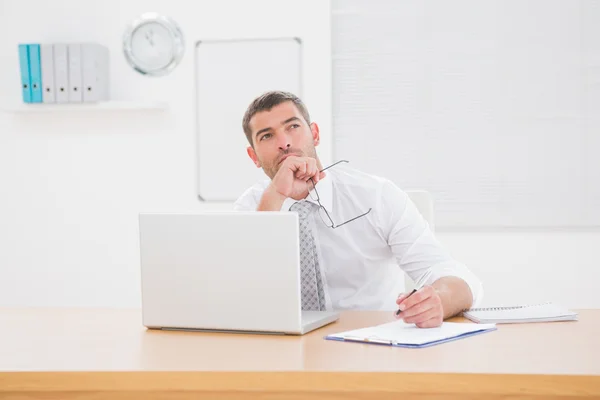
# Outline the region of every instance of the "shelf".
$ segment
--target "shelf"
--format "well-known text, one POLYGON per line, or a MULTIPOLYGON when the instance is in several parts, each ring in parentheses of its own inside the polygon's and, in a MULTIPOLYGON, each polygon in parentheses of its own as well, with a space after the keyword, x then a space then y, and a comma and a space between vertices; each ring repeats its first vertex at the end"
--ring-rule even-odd
POLYGON ((123 110, 145 110, 160 111, 165 110, 169 107, 166 103, 156 102, 114 101, 105 101, 107 102, 89 103, 24 103, 9 105, 0 105, 0 111, 11 113, 28 113, 49 112, 72 111, 97 111, 112 110, 116 111, 123 110))

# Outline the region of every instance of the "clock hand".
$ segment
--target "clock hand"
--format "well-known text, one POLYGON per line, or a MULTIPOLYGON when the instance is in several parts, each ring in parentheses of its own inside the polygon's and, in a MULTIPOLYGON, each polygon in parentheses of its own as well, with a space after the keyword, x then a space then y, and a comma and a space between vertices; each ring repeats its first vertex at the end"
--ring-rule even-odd
POLYGON ((147 39, 151 45, 152 46, 154 46, 153 35, 153 31, 149 31, 145 33, 146 40, 147 39))

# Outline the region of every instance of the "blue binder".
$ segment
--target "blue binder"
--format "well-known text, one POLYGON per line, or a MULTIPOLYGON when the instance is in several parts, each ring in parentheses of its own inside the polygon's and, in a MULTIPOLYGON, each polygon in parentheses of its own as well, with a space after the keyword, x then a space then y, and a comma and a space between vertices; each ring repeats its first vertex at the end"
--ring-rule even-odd
POLYGON ((29 47, 30 74, 31 94, 31 102, 36 103, 40 103, 43 101, 42 82, 41 66, 40 53, 40 44, 30 44, 29 47))
POLYGON ((28 45, 24 44, 18 44, 19 56, 20 72, 21 78, 22 98, 25 103, 31 103, 31 90, 30 71, 30 67, 28 45))

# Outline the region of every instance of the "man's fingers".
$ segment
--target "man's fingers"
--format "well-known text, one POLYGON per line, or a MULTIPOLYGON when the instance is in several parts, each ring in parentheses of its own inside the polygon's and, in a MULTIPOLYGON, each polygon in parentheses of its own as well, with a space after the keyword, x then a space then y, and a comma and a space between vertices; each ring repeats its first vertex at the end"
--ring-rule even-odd
POLYGON ((315 162, 314 169, 314 173, 311 175, 315 183, 315 184, 325 177, 325 172, 321 172, 318 170, 318 166, 316 164, 316 160, 315 162))
POLYGON ((314 164, 310 166, 309 171, 309 176, 315 180, 315 183, 318 182, 319 178, 319 173, 316 164, 314 164))
POLYGON ((434 289, 430 286, 425 286, 417 291, 413 294, 404 300, 398 307, 403 311, 425 300, 430 297, 434 294, 434 289))
POLYGON ((404 310, 399 316, 407 322, 407 318, 411 318, 427 312, 437 307, 437 305, 433 299, 427 299, 427 300, 417 304, 411 307, 404 310))
POLYGON ((439 314, 439 310, 435 308, 430 308, 425 311, 411 316, 402 316, 403 321, 406 323, 410 323, 419 324, 423 323, 428 320, 434 318, 439 314))
POLYGON ((300 167, 299 169, 303 177, 306 175, 307 169, 307 164, 304 160, 304 162, 301 162, 300 167))
POLYGON ((288 162, 292 163, 291 168, 294 172, 295 178, 307 182, 312 178, 315 184, 326 176, 326 172, 320 172, 318 168, 316 159, 309 157, 302 157, 290 156, 283 162, 288 162))
POLYGON ((417 323, 415 325, 420 328, 433 328, 441 326, 443 322, 443 318, 440 314, 440 316, 436 316, 425 321, 417 323))
POLYGON ((311 176, 310 171, 310 166, 307 162, 306 166, 306 170, 302 177, 303 180, 308 181, 311 176))
POLYGON ((295 177, 298 179, 303 180, 307 180, 305 179, 307 167, 305 160, 300 160, 296 165, 296 170, 295 177))
POLYGON ((316 169, 316 160, 311 158, 307 158, 309 159, 306 159, 306 170, 305 179, 307 180, 311 178, 315 175, 316 169))
POLYGON ((400 304, 408 295, 408 293, 403 293, 399 295, 396 301, 396 304, 400 304))

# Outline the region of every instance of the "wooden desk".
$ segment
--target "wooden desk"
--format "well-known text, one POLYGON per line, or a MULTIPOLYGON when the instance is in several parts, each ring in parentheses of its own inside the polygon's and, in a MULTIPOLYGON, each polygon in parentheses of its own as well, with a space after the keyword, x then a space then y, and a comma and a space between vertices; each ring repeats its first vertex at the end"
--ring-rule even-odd
POLYGON ((195 399, 200 398, 251 399, 258 398, 281 399, 436 399, 581 398, 600 398, 600 310, 580 310, 580 321, 571 322, 519 325, 499 325, 496 331, 424 349, 410 349, 323 340, 324 334, 392 321, 392 316, 386 312, 345 312, 338 322, 301 337, 150 331, 141 326, 141 316, 139 310, 80 310, 0 309, 0 399, 195 399))

